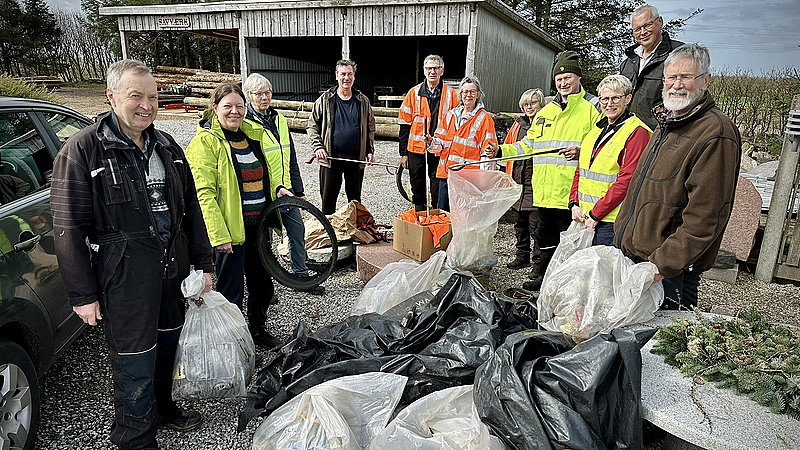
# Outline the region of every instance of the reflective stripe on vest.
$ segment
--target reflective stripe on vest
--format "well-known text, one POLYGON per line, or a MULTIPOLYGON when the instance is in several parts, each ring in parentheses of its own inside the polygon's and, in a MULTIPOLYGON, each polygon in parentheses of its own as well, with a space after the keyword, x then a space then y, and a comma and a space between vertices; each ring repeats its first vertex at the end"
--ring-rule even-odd
MULTIPOLYGON (((592 101, 595 97, 582 90, 578 93, 568 96, 566 105, 563 109, 557 100, 546 105, 534 118, 525 139, 519 142, 525 153, 536 153, 580 145, 586 134, 595 128, 602 115, 592 101)), ((549 154, 533 157, 534 167, 532 183, 533 193, 533 206, 549 208, 567 209, 571 187, 578 161, 568 161, 562 155, 549 154)), ((516 146, 508 146, 503 153, 518 153, 520 149, 516 146)))
MULTIPOLYGON (((578 193, 579 205, 587 215, 594 207, 597 202, 601 200, 616 181, 620 170, 619 157, 632 133, 640 126, 650 131, 648 127, 639 119, 635 116, 630 116, 625 122, 610 138, 597 153, 592 162, 591 156, 602 130, 595 126, 593 130, 586 135, 582 143, 579 161, 579 170, 578 193)), ((604 217, 599 218, 604 222, 614 222, 621 207, 618 205, 604 217)))
MULTIPOLYGON (((407 94, 398 114, 398 124, 411 125, 407 149, 409 152, 421 154, 426 153, 426 132, 431 130, 425 130, 425 124, 431 125, 430 112, 427 97, 425 100, 424 109, 420 93, 422 82, 410 90, 407 94), (413 100, 409 100, 409 96, 413 96, 413 100)), ((438 125, 436 130, 431 132, 431 135, 441 132, 442 134, 446 131, 442 124, 449 111, 454 107, 458 105, 458 97, 455 93, 454 89, 443 83, 442 88, 438 111, 438 125)))

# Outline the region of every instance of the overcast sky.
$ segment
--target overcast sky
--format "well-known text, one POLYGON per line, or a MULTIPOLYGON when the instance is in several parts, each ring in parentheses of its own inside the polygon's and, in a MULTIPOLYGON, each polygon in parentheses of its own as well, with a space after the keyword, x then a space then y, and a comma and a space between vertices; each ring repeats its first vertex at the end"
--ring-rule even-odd
MULTIPOLYGON (((716 69, 746 69, 758 74, 773 68, 800 68, 800 27, 797 22, 800 12, 800 0, 652 0, 651 4, 657 7, 666 20, 687 16, 696 8, 703 8, 703 12, 691 19, 685 28, 675 37, 685 42, 697 42, 709 47, 712 58, 712 66, 716 69)), ((46 0, 52 7, 63 9, 80 9, 80 0, 46 0)))

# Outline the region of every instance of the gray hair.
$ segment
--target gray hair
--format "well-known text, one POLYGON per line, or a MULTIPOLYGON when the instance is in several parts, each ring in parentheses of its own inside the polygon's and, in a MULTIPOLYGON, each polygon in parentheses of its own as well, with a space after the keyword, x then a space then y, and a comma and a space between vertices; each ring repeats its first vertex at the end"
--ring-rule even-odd
POLYGON ((438 66, 443 68, 444 66, 444 62, 442 57, 438 55, 432 54, 427 56, 426 56, 423 62, 423 67, 426 62, 431 61, 435 62, 438 66))
POLYGON ((672 51, 666 59, 664 63, 665 68, 678 60, 686 58, 690 58, 694 61, 695 65, 699 70, 698 74, 706 74, 710 73, 710 55, 707 47, 694 43, 696 44, 685 44, 672 51))
POLYGON ((616 74, 614 75, 610 75, 601 80, 597 87, 598 96, 602 90, 606 89, 615 92, 622 92, 624 96, 632 93, 633 87, 631 81, 623 75, 616 74))
POLYGON ((633 12, 631 16, 632 17, 640 15, 646 12, 650 13, 651 20, 654 20, 660 17, 659 13, 656 7, 648 4, 644 4, 644 5, 637 7, 633 12))
POLYGON ((477 100, 483 100, 483 93, 479 79, 473 75, 467 75, 460 81, 459 86, 459 95, 464 85, 469 83, 474 84, 477 88, 479 92, 477 100))
POLYGON ((128 72, 132 72, 136 74, 151 74, 150 69, 145 64, 140 61, 131 59, 124 59, 111 64, 108 69, 106 76, 107 87, 116 93, 119 90, 121 78, 128 72))
MULTIPOLYGON (((242 86, 243 91, 250 97, 255 93, 265 89, 272 90, 272 84, 269 79, 258 73, 252 73, 247 77, 242 86)), ((252 98, 250 101, 252 102, 252 98)))
POLYGON ((535 88, 537 89, 529 89, 524 92, 521 96, 519 100, 519 106, 522 110, 525 104, 533 104, 535 100, 539 104, 540 108, 544 106, 544 95, 541 89, 535 88))
POLYGON ((347 59, 343 59, 338 61, 337 60, 335 67, 335 74, 339 75, 338 74, 338 71, 340 67, 342 67, 349 66, 353 68, 353 72, 355 73, 357 69, 357 64, 352 60, 347 59))

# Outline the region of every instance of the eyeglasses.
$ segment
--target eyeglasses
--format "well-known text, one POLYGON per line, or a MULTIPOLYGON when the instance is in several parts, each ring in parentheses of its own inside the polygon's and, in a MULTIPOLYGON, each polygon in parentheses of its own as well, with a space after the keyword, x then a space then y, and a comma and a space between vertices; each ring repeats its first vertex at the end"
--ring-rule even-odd
POLYGON ((687 75, 672 75, 664 77, 663 81, 666 86, 671 86, 675 84, 680 81, 684 85, 689 83, 706 74, 707 73, 701 73, 695 76, 687 75))
POLYGON ((659 17, 656 18, 638 27, 632 29, 632 34, 636 35, 646 31, 650 31, 653 27, 655 22, 661 18, 659 17))
POLYGON ((603 104, 604 105, 609 103, 614 104, 618 104, 626 95, 622 96, 602 97, 599 98, 599 103, 603 104))
POLYGON ((475 90, 465 90, 461 91, 461 94, 467 96, 474 96, 478 95, 479 91, 475 90))
POLYGON ((442 68, 441 66, 433 66, 431 67, 424 67, 424 71, 427 72, 434 72, 442 68))
POLYGON ((260 97, 264 96, 267 97, 271 97, 273 93, 271 90, 267 90, 265 91, 251 92, 251 94, 255 97, 260 97))

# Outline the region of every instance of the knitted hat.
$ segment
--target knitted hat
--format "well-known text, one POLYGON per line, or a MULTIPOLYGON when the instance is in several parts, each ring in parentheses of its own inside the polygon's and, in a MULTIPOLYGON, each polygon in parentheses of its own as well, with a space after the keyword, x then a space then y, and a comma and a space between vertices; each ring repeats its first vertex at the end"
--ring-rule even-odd
POLYGON ((567 73, 572 73, 582 77, 582 71, 578 54, 573 51, 567 50, 560 53, 556 56, 555 63, 553 69, 553 78, 560 74, 567 73))

